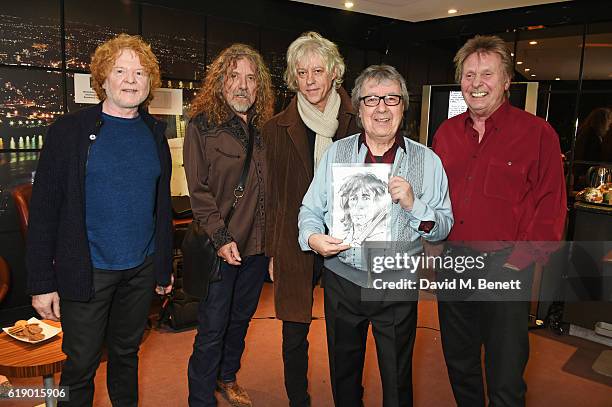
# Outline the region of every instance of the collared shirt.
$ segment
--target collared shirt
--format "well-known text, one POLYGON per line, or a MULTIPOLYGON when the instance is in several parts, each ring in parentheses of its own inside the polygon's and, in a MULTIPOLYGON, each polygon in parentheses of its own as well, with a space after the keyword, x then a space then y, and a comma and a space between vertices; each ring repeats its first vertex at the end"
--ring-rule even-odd
POLYGON ((381 156, 374 156, 371 152, 371 150, 367 143, 364 131, 359 135, 359 148, 363 145, 367 146, 368 154, 367 152, 365 163, 380 163, 393 164, 395 157, 397 149, 401 147, 406 153, 406 148, 404 139, 402 135, 398 132, 395 137, 394 142, 390 148, 381 156))
MULTIPOLYGON (((391 242, 409 255, 418 254, 422 249, 421 237, 429 241, 439 241, 445 239, 453 223, 453 219, 446 175, 440 160, 433 152, 424 146, 404 137, 406 152, 397 148, 393 165, 398 175, 410 182, 415 192, 414 204, 411 210, 406 210, 398 204, 392 204, 389 221, 391 242), (423 231, 419 226, 425 221, 431 221, 435 225, 430 231, 423 231)), ((333 143, 323 156, 310 186, 303 199, 298 218, 299 237, 298 241, 303 251, 311 251, 308 240, 312 234, 319 234, 332 229, 332 213, 334 200, 333 169, 335 163, 365 163, 368 149, 359 145, 358 134, 333 143)), ((325 267, 335 273, 362 287, 367 287, 367 273, 362 272, 368 266, 362 263, 362 248, 353 247, 337 255, 325 259, 325 267)))
MULTIPOLYGON (((560 241, 564 227, 566 212, 566 193, 558 135, 550 125, 542 119, 512 106, 506 101, 485 122, 485 132, 480 143, 478 133, 473 127, 474 123, 467 112, 445 121, 436 132, 433 143, 433 150, 440 156, 448 176, 455 223, 447 240, 464 241, 498 242, 503 248, 503 241, 560 241)), ((537 260, 546 261, 547 251, 532 247, 527 250, 514 250, 507 261, 522 269, 537 260)))
POLYGON ((263 253, 265 241, 265 214, 264 201, 266 172, 264 144, 260 132, 255 127, 247 124, 235 114, 219 127, 210 124, 203 113, 192 118, 188 124, 183 149, 184 165, 194 219, 203 227, 217 249, 233 241, 237 243, 241 256, 248 256, 263 253), (234 189, 238 184, 243 170, 249 138, 249 131, 253 132, 254 144, 243 197, 239 199, 229 225, 225 225, 225 220, 235 200, 234 189))

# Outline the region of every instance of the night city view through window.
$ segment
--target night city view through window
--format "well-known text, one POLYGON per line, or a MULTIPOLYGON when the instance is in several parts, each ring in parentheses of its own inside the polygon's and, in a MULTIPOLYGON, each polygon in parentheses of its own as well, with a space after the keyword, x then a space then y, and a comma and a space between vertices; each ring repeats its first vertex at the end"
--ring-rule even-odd
MULTIPOLYGON (((122 32, 137 34, 139 17, 138 8, 130 2, 110 0, 103 4, 64 0, 65 33, 65 73, 62 68, 60 21, 60 1, 25 0, 18 5, 11 3, 0 12, 0 150, 37 150, 42 148, 47 127, 67 110, 72 111, 87 106, 74 103, 74 72, 88 72, 91 55, 98 45, 122 32), (67 89, 63 88, 64 76, 67 89)), ((140 24, 143 38, 150 43, 160 62, 164 86, 184 89, 184 106, 186 111, 204 76, 207 67, 222 49, 235 42, 243 42, 259 48, 270 70, 276 94, 276 109, 280 112, 294 94, 285 87, 283 78, 286 48, 295 37, 295 33, 266 29, 247 24, 169 9, 143 5, 140 24)), ((180 137, 183 132, 186 116, 162 117, 170 123, 168 137, 180 137)))
POLYGON ((206 34, 205 25, 205 16, 178 10, 166 9, 147 6, 143 6, 142 15, 142 37, 151 44, 153 50, 159 61, 163 77, 168 78, 194 80, 202 80, 206 68, 205 61, 205 38, 206 34))
MULTIPOLYGON (((28 7, 21 3, 4 3, 0 15, 0 64, 6 67, 0 67, 0 150, 13 149, 41 149, 46 128, 57 116, 63 113, 61 81, 61 73, 48 71, 43 68, 61 69, 61 59, 59 19, 59 6, 54 2, 34 0, 26 2, 28 7)), ((1 162, 11 161, 5 156, 1 162)))
POLYGON ((61 62, 59 24, 58 20, 50 18, 41 18, 34 20, 0 13, 0 64, 60 68, 61 62))
POLYGON ((61 73, 54 72, 0 68, 0 149, 37 149, 42 147, 43 139, 47 126, 63 113, 61 81, 61 73))
POLYGON ((74 22, 67 22, 66 33, 66 64, 67 68, 77 70, 88 71, 91 57, 97 46, 123 32, 128 32, 127 28, 118 28, 102 25, 74 22))
MULTIPOLYGON (((6 67, 0 67, 0 150, 13 149, 41 149, 47 126, 59 115, 63 114, 61 79, 61 73, 37 68, 61 69, 61 59, 59 17, 59 7, 55 2, 41 1, 29 1, 26 8, 22 2, 18 5, 12 3, 4 4, 0 17, 0 63, 6 67)), ((2 163, 16 161, 16 157, 3 156, 2 163)))
POLYGON ((0 10, 0 65, 29 66, 56 68, 61 68, 60 25, 60 11, 58 2, 45 0, 23 0, 14 2, 3 1, 0 10))
POLYGON ((66 63, 66 68, 88 72, 90 59, 97 46, 120 33, 138 34, 138 10, 136 5, 128 1, 112 0, 98 1, 64 0, 66 63))
POLYGON ((151 44, 152 48, 160 63, 161 72, 163 77, 182 78, 196 80, 202 80, 206 67, 204 59, 204 41, 191 38, 175 37, 177 36, 169 34, 158 33, 144 37, 151 44))

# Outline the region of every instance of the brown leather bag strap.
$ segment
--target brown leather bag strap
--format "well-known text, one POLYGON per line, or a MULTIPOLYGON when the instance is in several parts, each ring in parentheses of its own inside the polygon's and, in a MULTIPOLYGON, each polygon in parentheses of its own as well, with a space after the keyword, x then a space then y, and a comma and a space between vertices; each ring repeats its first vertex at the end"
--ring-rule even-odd
POLYGON ((245 187, 252 158, 253 149, 254 141, 253 131, 251 131, 251 127, 255 116, 254 115, 247 124, 247 134, 248 138, 247 151, 245 160, 239 182, 234 189, 234 195, 235 199, 225 219, 225 223, 226 227, 228 227, 236 206, 238 202, 244 195, 245 187))

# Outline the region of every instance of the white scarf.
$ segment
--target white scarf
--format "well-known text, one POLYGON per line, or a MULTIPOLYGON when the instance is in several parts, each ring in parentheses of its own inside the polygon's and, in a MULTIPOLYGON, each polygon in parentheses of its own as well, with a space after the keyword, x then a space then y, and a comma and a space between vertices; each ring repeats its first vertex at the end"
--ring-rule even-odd
POLYGON ((332 143, 332 139, 336 132, 339 124, 337 118, 341 102, 341 98, 335 88, 332 87, 323 113, 313 105, 299 92, 297 105, 300 116, 305 125, 316 133, 314 152, 314 169, 316 169, 323 154, 332 143))

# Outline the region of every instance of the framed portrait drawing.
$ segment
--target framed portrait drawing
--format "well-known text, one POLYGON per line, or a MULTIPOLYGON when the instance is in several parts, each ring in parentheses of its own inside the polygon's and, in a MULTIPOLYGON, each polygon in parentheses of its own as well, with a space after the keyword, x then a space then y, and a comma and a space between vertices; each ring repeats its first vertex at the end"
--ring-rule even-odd
POLYGON ((391 199, 388 189, 388 182, 391 171, 391 164, 333 164, 332 169, 332 188, 333 192, 331 209, 332 227, 330 232, 333 237, 341 239, 352 247, 360 247, 364 241, 388 241, 390 237, 390 226, 389 222, 391 206, 391 199))

